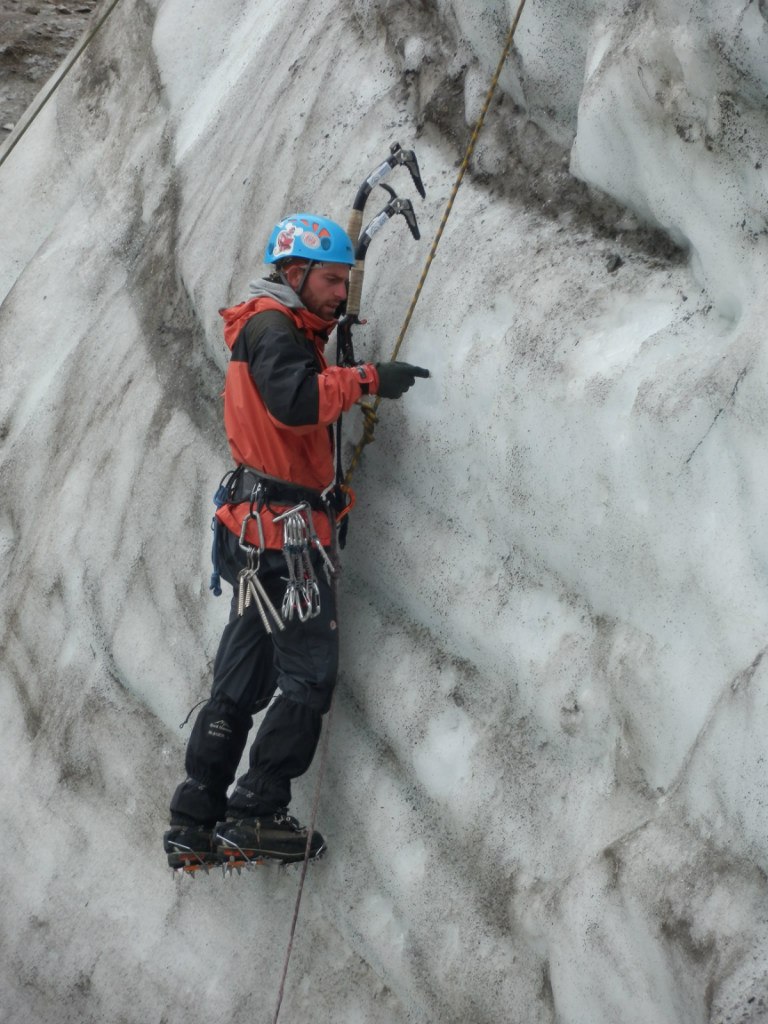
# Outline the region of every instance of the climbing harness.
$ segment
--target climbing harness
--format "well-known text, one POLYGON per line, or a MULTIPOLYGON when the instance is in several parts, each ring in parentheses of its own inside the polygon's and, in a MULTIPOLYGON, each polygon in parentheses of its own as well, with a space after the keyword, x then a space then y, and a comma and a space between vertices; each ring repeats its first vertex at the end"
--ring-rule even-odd
MULTIPOLYGON (((223 477, 214 495, 214 503, 217 510, 227 504, 238 504, 249 500, 249 511, 242 520, 238 546, 246 555, 247 564, 238 575, 238 614, 242 616, 253 602, 268 634, 281 629, 296 616, 299 622, 306 622, 320 613, 320 590, 312 558, 314 552, 318 553, 328 584, 336 577, 337 569, 321 542, 314 525, 313 509, 324 511, 333 524, 334 516, 327 492, 313 492, 240 464, 223 477), (258 577, 262 555, 266 549, 262 514, 265 508, 272 508, 270 502, 282 503, 299 498, 298 502, 279 514, 273 516, 272 522, 283 527, 283 552, 287 570, 286 589, 280 612, 275 609, 258 577), (255 522, 259 545, 248 543, 247 535, 250 522, 255 522), (248 491, 248 478, 255 481, 248 491)), ((219 553, 219 541, 224 527, 214 514, 212 525, 214 536, 212 548, 213 571, 210 586, 215 596, 221 595, 219 553)))

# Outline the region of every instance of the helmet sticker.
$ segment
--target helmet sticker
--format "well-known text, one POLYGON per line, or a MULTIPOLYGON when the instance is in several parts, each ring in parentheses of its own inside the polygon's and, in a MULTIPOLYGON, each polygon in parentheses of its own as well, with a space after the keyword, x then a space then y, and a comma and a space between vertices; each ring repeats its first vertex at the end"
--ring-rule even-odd
POLYGON ((275 255, 280 256, 289 255, 293 250, 296 233, 301 234, 302 229, 293 224, 289 223, 278 233, 274 246, 275 255))
POLYGON ((301 237, 303 244, 310 249, 318 249, 321 244, 320 240, 316 234, 310 231, 304 231, 301 237))

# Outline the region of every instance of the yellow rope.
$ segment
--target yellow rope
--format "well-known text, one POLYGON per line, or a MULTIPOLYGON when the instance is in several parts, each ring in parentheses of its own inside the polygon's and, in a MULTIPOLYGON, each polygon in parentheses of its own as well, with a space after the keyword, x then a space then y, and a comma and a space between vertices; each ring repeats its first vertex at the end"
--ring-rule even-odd
POLYGON ((28 120, 22 129, 9 145, 0 157, 0 167, 2 165, 36 119, 81 55, 90 44, 120 0, 112 0, 106 10, 87 34, 79 46, 72 54, 58 76, 28 120))
MULTIPOLYGON (((514 37, 526 0, 520 0, 516 13, 508 33, 503 50, 491 82, 481 111, 473 131, 439 226, 433 241, 417 286, 395 344, 391 359, 396 360, 409 326, 456 198, 458 191, 468 167, 498 84, 505 63, 512 46, 514 37)), ((374 440, 375 424, 378 420, 377 412, 382 399, 378 395, 374 402, 360 404, 364 417, 363 431, 353 453, 345 478, 345 484, 348 484, 360 461, 364 448, 374 440)))

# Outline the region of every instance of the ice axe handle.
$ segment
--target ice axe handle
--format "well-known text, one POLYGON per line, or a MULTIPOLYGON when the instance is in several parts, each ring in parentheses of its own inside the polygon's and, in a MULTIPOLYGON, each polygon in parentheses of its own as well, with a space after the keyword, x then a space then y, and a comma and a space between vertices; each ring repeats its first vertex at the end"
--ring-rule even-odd
POLYGON ((353 249, 356 247, 362 226, 363 209, 352 209, 349 217, 348 224, 347 233, 352 243, 353 249))
POLYGON ((359 259, 351 269, 346 307, 347 315, 357 317, 360 311, 364 273, 364 261, 359 259))

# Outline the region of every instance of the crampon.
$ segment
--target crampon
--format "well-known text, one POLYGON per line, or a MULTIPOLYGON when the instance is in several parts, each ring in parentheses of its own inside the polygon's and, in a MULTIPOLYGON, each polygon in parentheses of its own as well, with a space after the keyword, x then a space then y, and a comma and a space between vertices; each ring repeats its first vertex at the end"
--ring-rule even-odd
POLYGON ((313 831, 309 840, 309 830, 284 811, 280 811, 271 816, 260 818, 247 818, 222 822, 213 830, 195 826, 178 826, 165 833, 164 845, 169 865, 176 876, 184 875, 194 878, 200 873, 209 874, 213 868, 221 868, 225 877, 235 871, 239 873, 270 863, 285 865, 302 863, 306 857, 310 862, 320 859, 326 851, 326 844, 320 832, 313 831))

